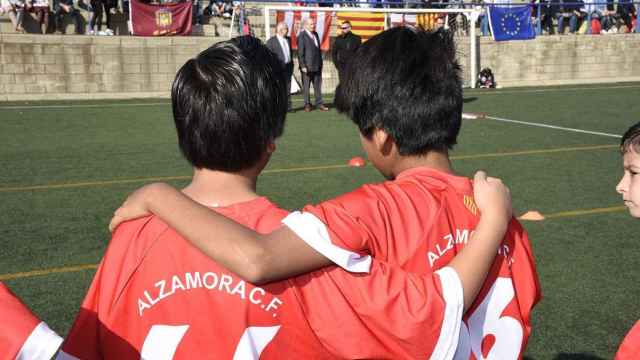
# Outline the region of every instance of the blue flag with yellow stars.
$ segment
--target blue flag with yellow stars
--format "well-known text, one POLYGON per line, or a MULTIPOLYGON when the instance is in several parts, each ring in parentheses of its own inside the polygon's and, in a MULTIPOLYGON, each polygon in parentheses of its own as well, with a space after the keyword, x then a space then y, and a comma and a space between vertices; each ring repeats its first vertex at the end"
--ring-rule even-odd
POLYGON ((488 8, 491 32, 495 41, 519 40, 534 39, 536 35, 533 24, 531 20, 531 8, 527 5, 523 6, 489 6, 488 8))

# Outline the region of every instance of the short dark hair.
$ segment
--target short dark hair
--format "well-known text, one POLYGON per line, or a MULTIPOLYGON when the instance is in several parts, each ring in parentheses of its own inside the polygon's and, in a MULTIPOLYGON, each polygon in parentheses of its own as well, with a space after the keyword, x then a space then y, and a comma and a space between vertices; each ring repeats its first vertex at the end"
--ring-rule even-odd
POLYGON ((383 32, 371 38, 358 49, 352 61, 348 64, 345 78, 338 86, 335 97, 335 104, 339 112, 346 114, 358 127, 363 136, 369 137, 375 127, 384 130, 394 139, 401 155, 420 155, 432 150, 442 150, 451 149, 456 142, 461 124, 463 100, 459 65, 456 60, 456 52, 451 33, 444 31, 431 32, 407 27, 396 27, 383 32))
POLYGON ((230 172, 242 170, 255 165, 265 151, 268 144, 282 134, 287 110, 287 93, 284 69, 280 61, 260 40, 250 36, 244 36, 217 43, 186 62, 179 70, 173 83, 171 93, 173 114, 178 136, 180 150, 188 161, 195 167, 230 172))
POLYGON ((632 150, 637 153, 640 153, 640 122, 639 122, 629 128, 622 137, 620 145, 620 149, 622 154, 632 150))

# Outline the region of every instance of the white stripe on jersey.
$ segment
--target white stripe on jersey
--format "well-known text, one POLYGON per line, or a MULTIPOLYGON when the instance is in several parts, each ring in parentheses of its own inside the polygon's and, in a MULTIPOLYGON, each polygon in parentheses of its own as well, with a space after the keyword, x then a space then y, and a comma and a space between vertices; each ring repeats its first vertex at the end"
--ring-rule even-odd
POLYGON ((333 262, 337 265, 350 272, 361 273, 369 273, 371 265, 371 257, 367 255, 364 256, 359 254, 342 248, 333 244, 327 229, 324 223, 311 213, 302 213, 296 210, 282 220, 282 223, 292 230, 298 236, 310 246, 333 262))
POLYGON ((25 342, 17 355, 16 360, 49 360, 53 357, 64 340, 48 327, 46 323, 40 322, 31 333, 25 342))
POLYGON ((446 305, 442 325, 440 331, 440 335, 430 359, 437 360, 453 359, 458 345, 458 340, 460 333, 462 318, 464 310, 464 303, 462 283, 456 271, 450 267, 444 267, 434 273, 439 274, 442 287, 443 297, 446 305))

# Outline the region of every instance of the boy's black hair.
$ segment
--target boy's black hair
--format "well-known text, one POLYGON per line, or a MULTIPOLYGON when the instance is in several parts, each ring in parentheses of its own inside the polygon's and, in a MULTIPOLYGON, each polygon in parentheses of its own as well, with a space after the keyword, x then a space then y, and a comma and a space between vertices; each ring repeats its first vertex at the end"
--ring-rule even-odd
POLYGON ((172 108, 179 141, 179 146, 184 156, 194 167, 231 172, 242 170, 254 166, 263 154, 269 142, 274 140, 282 134, 287 110, 287 91, 283 66, 276 56, 259 40, 250 36, 244 36, 217 43, 184 64, 177 74, 172 86, 172 108))
POLYGON ((451 149, 456 140, 461 124, 462 107, 463 101, 460 74, 460 67, 455 58, 456 52, 452 36, 446 31, 431 32, 405 27, 395 27, 371 38, 358 49, 352 61, 348 64, 345 78, 336 90, 335 103, 338 111, 347 115, 358 127, 363 136, 369 137, 375 128, 383 129, 394 139, 401 155, 420 155, 432 150, 442 150, 451 149))
POLYGON ((621 140, 620 148, 622 155, 630 150, 632 150, 640 155, 640 121, 627 130, 623 136, 621 140))

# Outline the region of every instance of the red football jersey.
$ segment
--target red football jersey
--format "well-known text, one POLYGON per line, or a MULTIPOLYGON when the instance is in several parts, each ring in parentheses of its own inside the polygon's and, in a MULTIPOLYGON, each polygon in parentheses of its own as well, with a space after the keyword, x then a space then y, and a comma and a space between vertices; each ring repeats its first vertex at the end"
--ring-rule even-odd
POLYGON ((640 321, 638 321, 629 332, 625 337, 619 348, 617 353, 614 360, 636 360, 640 359, 640 321))
POLYGON ((0 331, 0 359, 33 360, 50 360, 55 354, 63 340, 43 322, 36 317, 5 285, 0 282, 0 323, 2 327, 0 331))
MULTIPOLYGON (((369 255, 410 272, 421 274, 440 273, 439 283, 435 278, 434 289, 443 292, 444 301, 438 317, 438 304, 434 304, 432 321, 438 329, 426 334, 421 343, 403 348, 417 357, 431 354, 431 358, 440 358, 442 344, 452 332, 458 331, 456 359, 481 359, 485 358, 516 359, 521 358, 531 331, 530 312, 541 296, 533 255, 526 232, 516 220, 512 221, 485 283, 476 300, 461 322, 448 314, 452 303, 461 302, 445 292, 455 293, 457 275, 443 277, 442 271, 447 269, 454 273, 447 265, 470 239, 479 220, 478 210, 473 200, 472 182, 467 178, 450 175, 428 168, 415 168, 403 172, 395 180, 373 185, 366 185, 350 193, 314 206, 306 206, 302 213, 292 213, 283 222, 314 248, 347 270, 359 272, 366 271, 370 262, 369 255)), ((341 301, 349 302, 359 296, 380 297, 385 286, 376 286, 376 277, 368 277, 372 284, 370 290, 349 286, 349 282, 342 282, 341 271, 326 271, 337 283, 343 294, 341 301)), ((383 319, 397 318, 401 329, 403 319, 416 314, 401 314, 415 298, 400 297, 396 306, 383 306, 378 313, 369 313, 368 323, 384 325, 384 321, 375 321, 379 317, 383 319)), ((322 334, 331 331, 332 324, 322 323, 321 319, 309 316, 310 323, 322 340, 322 334)), ((407 335, 408 342, 417 340, 407 335)))
MULTIPOLYGON (((313 334, 293 293, 285 281, 260 287, 251 285, 212 261, 192 246, 156 217, 149 217, 120 225, 115 233, 83 303, 79 314, 63 346, 59 359, 189 359, 198 358, 221 359, 284 359, 289 358, 322 359, 331 357, 313 334)), ((215 210, 261 233, 268 233, 278 227, 286 212, 276 207, 264 197, 255 200, 215 210)))

